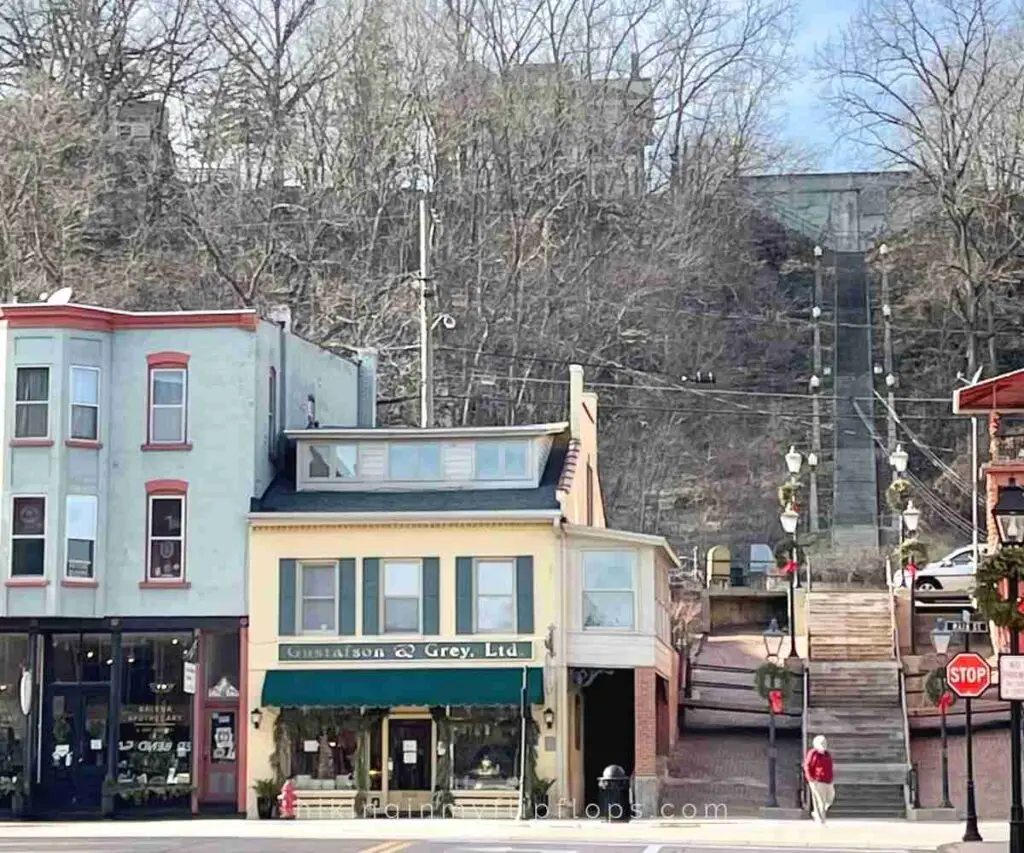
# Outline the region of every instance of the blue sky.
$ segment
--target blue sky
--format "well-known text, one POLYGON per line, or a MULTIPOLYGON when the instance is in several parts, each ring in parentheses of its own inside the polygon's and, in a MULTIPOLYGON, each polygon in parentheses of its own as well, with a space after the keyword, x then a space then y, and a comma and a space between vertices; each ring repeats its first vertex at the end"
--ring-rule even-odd
POLYGON ((783 108, 786 120, 784 134, 789 141, 820 149, 822 153, 816 168, 822 171, 834 171, 870 167, 862 150, 839 141, 832 122, 820 105, 822 85, 812 73, 810 65, 814 58, 815 50, 846 24, 859 4, 860 0, 800 0, 796 46, 798 54, 808 66, 790 89, 783 108))

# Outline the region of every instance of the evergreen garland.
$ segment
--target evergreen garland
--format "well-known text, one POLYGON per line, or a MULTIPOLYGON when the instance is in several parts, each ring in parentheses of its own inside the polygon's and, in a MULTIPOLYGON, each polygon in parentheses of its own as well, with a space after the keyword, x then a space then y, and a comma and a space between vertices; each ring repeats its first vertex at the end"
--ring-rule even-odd
POLYGON ((893 556, 897 565, 905 567, 912 562, 919 567, 925 565, 928 561, 928 549, 926 544, 917 538, 904 539, 904 541, 894 552, 893 556))
POLYGON ((952 707, 956 701, 955 694, 950 691, 946 680, 945 667, 940 667, 930 671, 925 680, 924 686, 927 697, 932 705, 938 706, 943 695, 948 694, 950 698, 948 707, 952 707))
POLYGON ((1024 584, 1020 580, 1024 575, 1024 548, 1017 546, 1005 546, 997 552, 984 560, 977 569, 974 593, 978 612, 987 620, 1000 627, 1016 631, 1024 631, 1024 618, 1015 602, 1008 601, 1001 587, 1014 577, 1018 577, 1019 592, 1024 594, 1024 584))
POLYGON ((767 701, 770 691, 777 689, 782 690, 784 698, 791 692, 794 675, 789 669, 776 663, 770 661, 761 665, 755 672, 754 682, 756 691, 761 698, 767 701))
POLYGON ((907 507, 910 497, 910 485, 908 481, 902 478, 898 478, 892 482, 885 494, 887 506, 895 513, 902 513, 907 507))
POLYGON ((806 551, 799 545, 794 546, 794 541, 791 539, 782 541, 776 545, 773 552, 775 563, 777 568, 784 568, 793 558, 794 548, 796 552, 796 561, 801 568, 806 564, 806 551))
POLYGON ((779 486, 777 490, 777 494, 779 505, 784 509, 791 504, 799 504, 803 486, 800 482, 794 479, 790 479, 779 486))

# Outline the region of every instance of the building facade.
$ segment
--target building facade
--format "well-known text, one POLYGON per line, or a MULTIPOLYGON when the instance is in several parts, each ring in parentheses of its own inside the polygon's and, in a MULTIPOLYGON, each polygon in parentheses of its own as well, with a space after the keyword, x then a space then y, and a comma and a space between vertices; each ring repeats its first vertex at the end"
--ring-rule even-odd
POLYGON ((0 786, 11 808, 39 814, 165 808, 237 811, 243 805, 245 685, 247 509, 275 478, 280 462, 280 431, 322 418, 350 426, 374 424, 374 358, 339 358, 289 333, 288 322, 261 321, 253 311, 137 313, 74 305, 20 304, 0 307, 0 381, 4 398, 0 561, 5 569, 0 611, 0 698, 6 723, 0 786))
MULTIPOLYGON (((296 780, 301 816, 363 816, 375 813, 416 816, 450 809, 458 816, 515 817, 524 792, 532 802, 544 794, 551 815, 584 814, 587 774, 598 777, 607 759, 635 777, 635 800, 642 809, 657 808, 658 676, 669 682, 675 666, 668 630, 668 571, 679 564, 663 539, 605 530, 596 453, 596 397, 583 393, 582 371, 572 369, 569 422, 504 428, 292 431, 290 476, 282 476, 254 506, 250 518, 248 700, 252 711, 248 738, 247 790, 263 779, 296 780), (602 675, 609 684, 616 674, 628 682, 609 710, 597 698, 588 710, 588 691, 602 675)), ((257 815, 256 797, 249 793, 249 816, 257 815)))

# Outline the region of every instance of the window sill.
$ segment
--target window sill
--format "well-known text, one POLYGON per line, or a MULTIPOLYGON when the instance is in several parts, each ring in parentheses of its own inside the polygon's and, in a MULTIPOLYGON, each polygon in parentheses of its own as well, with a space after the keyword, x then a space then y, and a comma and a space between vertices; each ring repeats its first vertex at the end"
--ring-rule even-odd
POLYGON ((54 441, 50 439, 33 438, 12 438, 9 443, 11 447, 54 447, 54 441))
POLYGON ((50 580, 40 577, 23 577, 17 576, 15 577, 10 577, 5 580, 5 586, 10 587, 17 587, 40 588, 49 586, 50 580))
POLYGON ((180 443, 156 443, 148 442, 141 445, 141 450, 147 452, 170 451, 174 452, 191 451, 193 447, 192 443, 188 442, 180 443))
POLYGON ((61 586, 69 588, 96 588, 100 585, 97 579, 81 579, 65 578, 61 580, 61 586))
POLYGON ((77 439, 69 439, 65 441, 65 445, 70 448, 87 449, 92 449, 99 450, 103 447, 102 443, 97 440, 77 439))
POLYGON ((187 581, 141 581, 138 585, 140 589, 187 589, 191 588, 191 583, 187 581))

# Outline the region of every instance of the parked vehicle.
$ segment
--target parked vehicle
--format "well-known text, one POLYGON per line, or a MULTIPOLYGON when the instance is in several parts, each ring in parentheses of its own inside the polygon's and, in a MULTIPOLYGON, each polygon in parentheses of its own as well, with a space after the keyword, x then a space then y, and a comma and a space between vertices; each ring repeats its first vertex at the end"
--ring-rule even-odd
MULTIPOLYGON (((926 591, 958 591, 969 592, 974 587, 975 569, 973 557, 973 546, 966 546, 954 550, 938 561, 929 563, 917 570, 915 581, 915 589, 926 591)), ((903 572, 899 567, 893 571, 892 580, 893 587, 909 587, 911 579, 908 573, 903 572)), ((983 546, 979 549, 982 556, 986 554, 983 546)))

